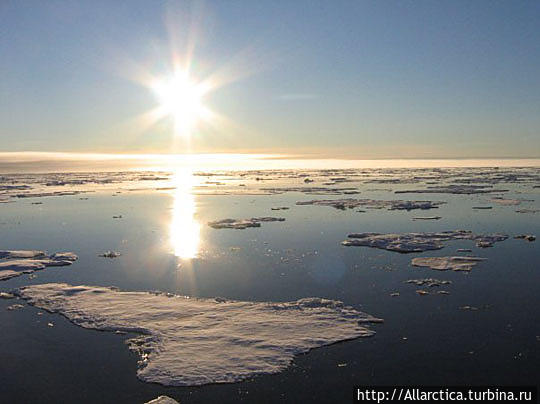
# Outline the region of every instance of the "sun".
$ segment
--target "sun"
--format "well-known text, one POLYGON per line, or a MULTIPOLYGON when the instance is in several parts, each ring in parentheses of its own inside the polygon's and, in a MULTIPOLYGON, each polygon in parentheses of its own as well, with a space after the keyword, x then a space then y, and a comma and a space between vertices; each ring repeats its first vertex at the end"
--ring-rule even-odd
POLYGON ((173 75, 155 80, 151 86, 158 99, 161 114, 165 116, 169 116, 173 119, 176 136, 190 137, 194 129, 199 122, 209 119, 210 111, 203 103, 205 95, 211 90, 204 83, 200 83, 191 78, 187 72, 181 71, 176 71, 173 75))

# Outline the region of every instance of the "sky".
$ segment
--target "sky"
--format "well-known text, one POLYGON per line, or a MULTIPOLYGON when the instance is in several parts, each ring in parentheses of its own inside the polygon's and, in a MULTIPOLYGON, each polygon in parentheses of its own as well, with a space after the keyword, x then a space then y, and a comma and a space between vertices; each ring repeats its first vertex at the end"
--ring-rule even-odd
POLYGON ((329 158, 540 158, 540 2, 532 1, 272 1, 74 1, 4 1, 0 2, 0 152, 32 151, 94 153, 276 153, 329 158), (210 77, 223 79, 223 84, 204 96, 204 103, 221 118, 196 125, 188 139, 175 136, 173 118, 167 117, 148 126, 143 114, 160 104, 156 94, 141 81, 141 77, 166 77, 172 73, 173 55, 184 63, 190 54, 190 76, 196 83, 210 77))

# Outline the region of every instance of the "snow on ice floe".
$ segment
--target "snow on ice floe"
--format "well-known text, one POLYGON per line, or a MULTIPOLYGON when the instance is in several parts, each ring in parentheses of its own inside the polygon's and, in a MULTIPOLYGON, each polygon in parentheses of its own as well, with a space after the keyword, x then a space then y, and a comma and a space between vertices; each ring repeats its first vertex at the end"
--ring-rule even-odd
POLYGON ((441 205, 445 204, 445 202, 439 201, 414 201, 392 200, 355 199, 351 198, 347 198, 345 199, 317 200, 303 201, 296 202, 296 205, 306 205, 329 206, 342 210, 363 207, 373 209, 381 209, 385 208, 389 210, 412 210, 419 209, 423 210, 437 208, 441 205))
POLYGON ((436 287, 449 284, 452 284, 452 282, 447 280, 441 280, 433 278, 422 278, 420 279, 412 279, 405 281, 405 283, 412 284, 419 286, 436 287))
POLYGON ((215 229, 243 229, 255 227, 261 227, 261 222, 280 222, 285 221, 285 218, 277 217, 256 217, 249 219, 225 219, 217 221, 213 221, 208 223, 209 226, 215 229))
POLYGON ((427 187, 424 189, 398 190, 394 191, 396 193, 427 193, 462 194, 467 194, 465 195, 474 194, 494 193, 499 192, 509 192, 505 189, 493 189, 491 185, 458 185, 450 184, 452 185, 432 186, 427 187))
POLYGON ((137 375, 142 381, 178 386, 189 386, 216 383, 236 382, 256 375, 277 373, 289 366, 294 356, 325 345, 356 338, 373 336, 375 332, 366 327, 367 323, 383 321, 337 301, 318 298, 308 298, 282 303, 233 301, 222 299, 206 299, 192 298, 156 292, 128 292, 108 287, 76 286, 60 283, 25 286, 16 291, 18 295, 37 307, 62 314, 75 324, 85 328, 110 331, 134 332, 141 335, 128 340, 129 347, 141 355, 137 375))
POLYGON ((418 257, 412 259, 411 264, 418 267, 427 267, 435 270, 446 271, 444 270, 463 271, 469 271, 480 262, 484 261, 486 258, 463 256, 452 256, 450 257, 418 257))
POLYGON ((162 396, 157 397, 157 398, 147 402, 144 404, 179 404, 179 402, 167 396, 162 395, 162 396))
POLYGON ((349 239, 342 242, 343 246, 365 246, 403 253, 421 252, 429 250, 436 250, 444 248, 443 242, 453 240, 469 240, 476 241, 476 246, 482 248, 491 247, 493 243, 506 240, 509 236, 502 234, 475 234, 470 231, 461 230, 451 231, 416 233, 391 233, 387 234, 373 233, 353 233, 348 235, 349 239))
POLYGON ((47 256, 44 251, 34 250, 0 250, 0 281, 7 280, 14 277, 20 276, 23 274, 29 274, 47 267, 54 267, 70 265, 78 259, 77 255, 71 252, 60 252, 47 256))

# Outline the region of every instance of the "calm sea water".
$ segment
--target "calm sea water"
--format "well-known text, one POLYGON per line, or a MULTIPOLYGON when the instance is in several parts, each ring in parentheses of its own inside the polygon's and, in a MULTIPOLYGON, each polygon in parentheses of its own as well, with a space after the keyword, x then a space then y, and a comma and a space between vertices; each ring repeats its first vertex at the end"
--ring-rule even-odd
MULTIPOLYGON (((297 192, 269 195, 205 195, 177 180, 175 190, 118 191, 113 187, 82 195, 17 199, 12 203, 0 204, 0 248, 75 252, 80 258, 72 267, 52 268, 37 272, 34 280, 25 275, 0 283, 3 292, 24 285, 54 282, 94 285, 113 285, 128 290, 160 290, 186 295, 260 301, 284 301, 313 296, 339 300, 375 316, 384 318, 386 323, 373 326, 377 333, 374 337, 343 342, 296 357, 292 366, 280 374, 257 377, 241 383, 196 387, 174 388, 140 382, 136 377, 137 355, 128 351, 124 341, 128 336, 82 329, 56 314, 37 315, 38 309, 28 306, 11 312, 5 309, 16 301, 0 299, 0 402, 19 403, 71 402, 142 403, 164 393, 184 403, 225 402, 338 402, 351 400, 354 385, 429 384, 497 384, 522 385, 538 383, 540 331, 538 327, 539 244, 511 238, 523 233, 540 235, 540 213, 515 213, 518 208, 540 209, 539 189, 530 184, 502 184, 498 187, 511 190, 504 197, 525 199, 520 206, 500 206, 490 201, 491 195, 395 194, 391 191, 400 188, 423 188, 422 184, 367 184, 361 181, 335 185, 360 187, 361 195, 307 195, 297 192), (448 242, 443 250, 410 255, 362 247, 354 248, 339 245, 350 232, 395 232, 457 230, 506 233, 511 237, 489 249, 477 249, 471 241, 448 242), (447 201, 441 208, 427 211, 342 210, 320 206, 295 206, 295 201, 344 197, 447 201), (456 255, 456 248, 472 248, 474 254, 488 259, 468 274, 411 267, 411 257, 456 255), (264 223, 261 228, 241 230, 218 230, 208 227, 206 222, 226 218, 247 218, 257 216, 285 216, 286 222, 264 223), (419 296, 406 280, 429 277, 451 280, 449 295, 419 296), (114 260, 97 256, 109 249, 123 254, 114 260), (413 216, 443 216, 439 221, 412 221, 413 216), (459 310, 464 304, 481 308, 476 311, 459 310), (473 210, 478 205, 492 205, 492 210, 473 210), (276 206, 289 206, 289 210, 271 211, 276 206)), ((320 186, 320 182, 304 185, 302 178, 250 181, 258 186, 320 186)), ((199 177, 197 181, 228 181, 227 177, 199 177)), ((221 186, 209 184, 211 191, 219 191, 221 186)), ((234 178, 234 187, 245 179, 234 178)))

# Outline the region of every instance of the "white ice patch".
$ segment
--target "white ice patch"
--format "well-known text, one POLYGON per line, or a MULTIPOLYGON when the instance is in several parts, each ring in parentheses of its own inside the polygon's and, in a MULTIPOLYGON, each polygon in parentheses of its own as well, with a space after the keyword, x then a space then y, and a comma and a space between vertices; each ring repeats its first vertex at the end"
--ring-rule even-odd
POLYGON ((238 229, 243 230, 247 228, 256 227, 261 227, 261 222, 280 222, 285 221, 285 218, 277 217, 254 217, 256 218, 244 219, 225 219, 217 221, 209 222, 208 225, 215 229, 238 229))
POLYGON ((144 404, 179 404, 178 401, 175 400, 167 396, 160 396, 144 404))
POLYGON ((355 199, 351 198, 346 198, 345 199, 313 200, 296 202, 296 205, 306 205, 329 206, 342 210, 349 209, 353 209, 359 207, 363 207, 371 209, 381 209, 385 208, 389 210, 414 210, 419 209, 424 210, 437 208, 447 202, 440 201, 416 201, 394 200, 355 199))
POLYGON ((373 233, 353 233, 348 235, 349 239, 342 242, 343 246, 365 246, 403 253, 419 252, 442 249, 444 246, 443 242, 451 240, 472 240, 476 242, 476 246, 480 248, 492 247, 493 243, 506 240, 509 236, 502 234, 475 234, 469 231, 461 230, 434 232, 416 233, 391 233, 387 234, 373 233))
POLYGON ((0 259, 22 259, 41 258, 46 257, 45 251, 33 250, 0 250, 0 259))
POLYGON ((486 258, 475 257, 455 256, 450 257, 420 257, 412 259, 411 265, 419 267, 428 267, 432 269, 442 271, 446 270, 461 271, 469 271, 480 262, 484 261, 486 258))
POLYGON ((60 252, 47 256, 44 251, 32 250, 2 250, 0 253, 0 281, 5 280, 25 274, 32 273, 35 271, 44 269, 46 267, 53 266, 57 267, 70 265, 78 259, 77 255, 71 252, 60 252))
POLYGON ((372 336, 375 332, 360 324, 382 321, 337 301, 315 298, 308 298, 286 303, 271 303, 232 301, 221 299, 199 299, 160 293, 138 292, 126 292, 106 287, 73 286, 66 284, 53 283, 23 287, 18 291, 19 295, 34 305, 52 312, 59 312, 75 324, 87 328, 112 331, 136 332, 142 335, 128 341, 130 348, 142 355, 137 374, 141 380, 165 385, 186 386, 220 383, 235 382, 257 375, 276 373, 286 369, 295 355, 307 352, 311 349, 354 338, 372 336))

